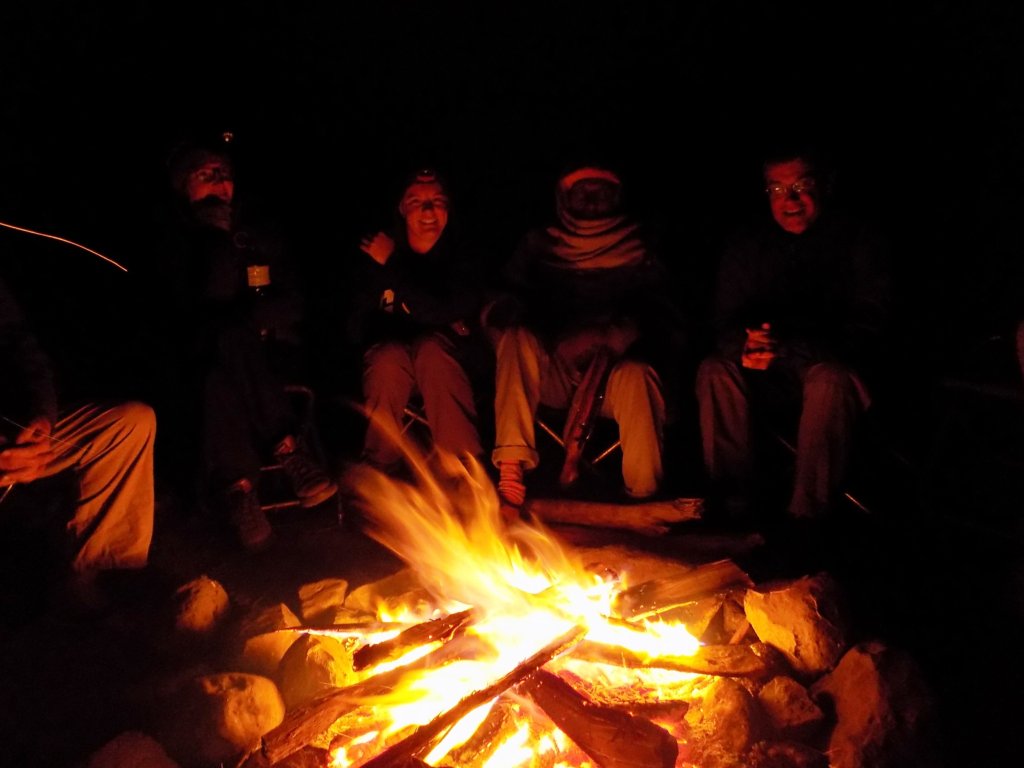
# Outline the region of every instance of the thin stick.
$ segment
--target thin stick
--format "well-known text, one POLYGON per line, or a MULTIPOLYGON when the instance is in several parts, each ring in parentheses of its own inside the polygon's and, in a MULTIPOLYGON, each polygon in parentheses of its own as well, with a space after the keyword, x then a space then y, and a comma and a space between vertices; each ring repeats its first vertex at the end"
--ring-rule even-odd
POLYGON ((0 226, 25 233, 54 240, 77 247, 90 253, 109 263, 127 273, 128 269, 116 261, 98 252, 71 240, 58 236, 37 231, 7 223, 0 221, 0 226))

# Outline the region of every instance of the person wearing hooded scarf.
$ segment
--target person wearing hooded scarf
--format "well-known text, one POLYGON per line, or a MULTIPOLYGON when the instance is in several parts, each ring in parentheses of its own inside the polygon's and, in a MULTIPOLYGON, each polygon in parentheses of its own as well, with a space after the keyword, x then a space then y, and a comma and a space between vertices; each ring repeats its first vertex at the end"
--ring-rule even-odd
POLYGON ((634 500, 650 497, 658 491, 662 480, 663 427, 667 416, 663 385, 653 362, 670 349, 672 335, 680 328, 678 313, 667 297, 668 274, 642 224, 624 211, 621 179, 615 171, 596 165, 577 165, 561 175, 556 186, 554 223, 527 232, 504 269, 505 294, 486 308, 485 321, 497 355, 495 412, 496 444, 491 458, 499 470, 499 497, 510 515, 525 502, 524 470, 535 469, 539 460, 534 437, 537 404, 566 409, 588 366, 600 349, 610 354, 611 362, 599 415, 617 422, 622 449, 622 472, 626 495, 634 500))
POLYGON ((447 183, 433 168, 414 171, 402 186, 397 209, 400 219, 392 233, 379 232, 362 240, 351 281, 353 293, 347 328, 349 341, 362 351, 362 385, 367 425, 362 455, 371 466, 390 471, 401 465, 401 453, 397 440, 407 404, 419 392, 435 447, 459 457, 482 458, 473 386, 466 369, 482 342, 477 321, 482 294, 477 263, 449 227, 450 200, 447 183))

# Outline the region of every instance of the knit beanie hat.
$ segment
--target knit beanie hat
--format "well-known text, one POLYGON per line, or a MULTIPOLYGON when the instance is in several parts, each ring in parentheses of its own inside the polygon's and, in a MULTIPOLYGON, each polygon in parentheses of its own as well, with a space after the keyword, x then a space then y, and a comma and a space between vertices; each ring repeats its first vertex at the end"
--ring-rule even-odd
POLYGON ((184 194, 189 175, 202 166, 212 162, 226 164, 230 169, 233 164, 228 152, 224 149, 192 144, 187 144, 176 149, 167 161, 169 178, 172 187, 178 194, 184 194))

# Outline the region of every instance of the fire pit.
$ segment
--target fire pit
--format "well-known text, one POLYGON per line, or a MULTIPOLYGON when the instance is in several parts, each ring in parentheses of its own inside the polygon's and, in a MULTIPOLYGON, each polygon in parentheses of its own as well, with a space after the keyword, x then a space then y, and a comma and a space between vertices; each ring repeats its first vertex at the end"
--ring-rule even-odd
POLYGON ((906 744, 919 751, 918 728, 903 728, 927 708, 924 691, 891 685, 892 668, 906 684, 906 664, 881 643, 848 648, 828 577, 821 575, 757 589, 731 560, 689 565, 645 558, 639 553, 584 550, 569 546, 537 521, 508 526, 501 521, 494 490, 480 467, 449 463, 437 472, 416 461, 418 481, 409 485, 365 469, 356 480, 369 534, 410 566, 399 593, 373 585, 348 598, 328 625, 288 627, 292 640, 278 667, 281 689, 293 693, 282 719, 238 760, 246 766, 529 766, 764 767, 896 764, 857 762, 880 745, 911 762, 906 744))

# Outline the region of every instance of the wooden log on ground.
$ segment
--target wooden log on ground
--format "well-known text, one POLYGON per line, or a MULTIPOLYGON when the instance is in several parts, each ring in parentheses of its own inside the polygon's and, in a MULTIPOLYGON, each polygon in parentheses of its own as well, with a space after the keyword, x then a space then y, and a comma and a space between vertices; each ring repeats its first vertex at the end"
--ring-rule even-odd
POLYGON ((653 657, 642 655, 623 647, 603 644, 591 641, 583 641, 573 651, 573 658, 609 664, 633 669, 656 668, 726 677, 743 677, 760 678, 766 676, 775 669, 771 661, 758 653, 753 647, 744 645, 702 645, 695 654, 686 656, 664 655, 653 657))
POLYGON ((621 617, 632 620, 649 618, 704 596, 735 586, 751 587, 753 583, 749 576, 730 560, 720 560, 698 566, 685 574, 669 579, 657 579, 638 584, 623 591, 616 597, 615 608, 621 617))
POLYGON ((646 719, 613 709, 597 705, 582 696, 567 683, 549 672, 540 670, 520 686, 520 692, 529 696, 572 741, 602 768, 674 768, 678 752, 678 742, 669 732, 646 719))
POLYGON ((679 498, 670 500, 642 502, 629 505, 570 499, 536 498, 528 501, 524 511, 545 523, 557 523, 630 530, 652 535, 660 535, 669 531, 673 523, 700 519, 703 509, 703 498, 679 498))
POLYGON ((362 647, 353 654, 353 668, 358 672, 383 662, 393 660, 418 647, 435 641, 448 639, 470 622, 473 616, 473 610, 469 609, 443 618, 421 623, 409 628, 391 639, 375 644, 362 647))
POLYGON ((525 679, 534 674, 546 663, 569 650, 577 644, 586 632, 584 627, 575 627, 522 662, 494 683, 465 697, 453 707, 419 728, 409 736, 389 748, 376 757, 363 764, 362 768, 397 768, 405 764, 408 758, 417 756, 426 751, 443 732, 476 708, 520 683, 525 679))

